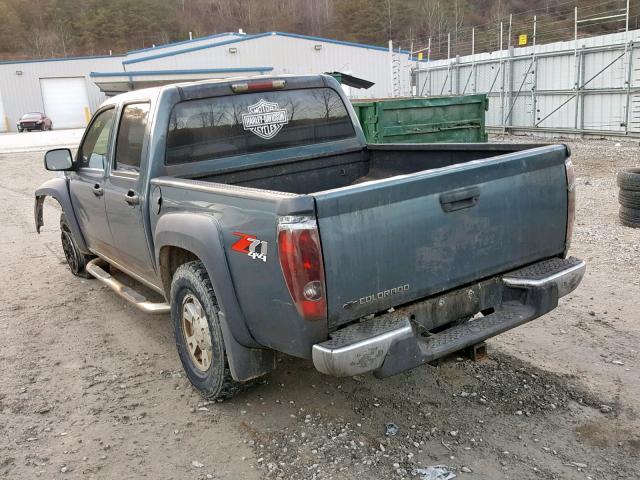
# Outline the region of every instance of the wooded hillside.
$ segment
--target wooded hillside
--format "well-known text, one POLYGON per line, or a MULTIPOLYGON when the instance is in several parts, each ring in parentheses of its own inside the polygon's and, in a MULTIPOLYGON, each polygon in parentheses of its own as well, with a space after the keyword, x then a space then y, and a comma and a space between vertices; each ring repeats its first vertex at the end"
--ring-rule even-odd
MULTIPOLYGON (((454 44, 470 43, 470 26, 480 26, 477 47, 497 41, 495 29, 500 19, 507 21, 510 13, 524 25, 512 31, 531 29, 533 15, 537 13, 541 36, 544 32, 543 23, 548 23, 548 40, 570 38, 573 33, 573 5, 578 5, 588 15, 624 8, 624 0, 599 1, 595 0, 569 1, 531 0, 136 0, 0 0, 0 60, 118 53, 188 38, 189 31, 196 37, 218 32, 243 30, 248 33, 276 30, 383 45, 391 38, 397 46, 408 49, 412 44, 425 47, 428 37, 434 37, 434 50, 442 50, 447 34, 451 33, 454 44)), ((620 30, 620 20, 585 26, 603 32, 620 30)), ((638 17, 633 14, 630 26, 637 28, 638 17)))

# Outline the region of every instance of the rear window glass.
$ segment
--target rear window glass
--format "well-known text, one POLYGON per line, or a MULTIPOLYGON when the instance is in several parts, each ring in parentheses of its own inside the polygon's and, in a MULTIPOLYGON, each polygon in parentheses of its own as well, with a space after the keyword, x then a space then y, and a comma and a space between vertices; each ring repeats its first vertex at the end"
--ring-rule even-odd
POLYGON ((341 98, 334 90, 327 88, 299 90, 263 92, 185 101, 175 106, 170 117, 167 142, 166 163, 172 165, 296 146, 332 141, 356 136, 346 108, 341 98))
POLYGON ((139 171, 141 160, 145 130, 150 106, 149 103, 127 104, 123 111, 116 144, 115 168, 121 170, 139 171))

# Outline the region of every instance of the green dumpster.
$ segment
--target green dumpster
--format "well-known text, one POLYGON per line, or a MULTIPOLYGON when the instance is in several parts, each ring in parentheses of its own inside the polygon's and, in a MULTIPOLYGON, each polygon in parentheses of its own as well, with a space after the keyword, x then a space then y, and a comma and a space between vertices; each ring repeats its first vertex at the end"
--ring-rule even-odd
POLYGON ((352 101, 366 138, 369 143, 462 143, 487 142, 487 135, 485 128, 485 112, 488 107, 487 95, 450 96, 422 98, 380 99, 365 101, 352 101))

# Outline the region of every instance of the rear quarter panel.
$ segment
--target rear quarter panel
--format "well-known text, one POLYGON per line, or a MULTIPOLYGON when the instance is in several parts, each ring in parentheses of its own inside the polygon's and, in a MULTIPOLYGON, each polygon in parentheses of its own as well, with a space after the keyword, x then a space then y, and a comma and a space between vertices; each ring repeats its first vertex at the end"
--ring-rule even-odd
MULTIPOLYGON (((241 321, 245 323, 253 339, 260 345, 300 357, 310 357, 312 345, 327 338, 327 322, 311 322, 303 320, 298 314, 286 286, 279 262, 276 241, 276 229, 278 212, 284 203, 297 197, 291 194, 194 181, 172 179, 165 177, 153 181, 151 191, 152 198, 157 195, 156 188, 161 189, 162 205, 160 213, 151 213, 151 225, 154 232, 160 216, 176 212, 180 213, 189 212, 211 215, 220 227, 224 251, 230 277, 224 281, 232 282, 242 318, 228 318, 229 322, 241 321), (256 252, 265 253, 264 257, 250 256, 249 245, 243 238, 243 234, 265 243, 256 248, 256 252), (170 186, 170 182, 182 186, 170 186)), ((216 275, 216 265, 206 265, 210 276, 216 275)))

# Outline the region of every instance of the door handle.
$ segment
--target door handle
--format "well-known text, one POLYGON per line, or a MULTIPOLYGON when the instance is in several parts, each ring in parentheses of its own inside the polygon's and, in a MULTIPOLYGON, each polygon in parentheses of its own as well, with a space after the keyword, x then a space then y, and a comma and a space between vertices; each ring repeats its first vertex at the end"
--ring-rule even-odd
POLYGON ((125 196, 125 201, 130 205, 135 205, 139 204, 140 200, 139 195, 133 190, 128 190, 125 196))
POLYGON ((99 196, 98 197, 103 195, 104 191, 101 185, 96 183, 93 187, 93 192, 95 196, 99 196))
POLYGON ((440 196, 440 202, 442 207, 445 212, 450 212, 475 206, 478 202, 480 194, 480 189, 476 186, 472 187, 469 187, 458 189, 443 193, 440 196))

